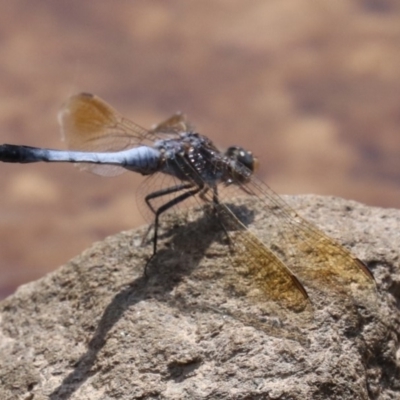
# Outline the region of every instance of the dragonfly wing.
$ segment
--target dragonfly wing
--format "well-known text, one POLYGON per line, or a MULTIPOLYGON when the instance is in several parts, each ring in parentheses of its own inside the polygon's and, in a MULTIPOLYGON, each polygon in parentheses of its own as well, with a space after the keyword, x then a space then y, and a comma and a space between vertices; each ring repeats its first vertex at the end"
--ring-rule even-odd
POLYGON ((233 250, 231 257, 236 270, 241 277, 234 285, 240 288, 240 286, 255 287, 259 290, 252 290, 251 296, 261 299, 269 299, 280 303, 293 311, 303 311, 309 304, 308 295, 301 282, 286 264, 269 248, 240 221, 233 207, 228 203, 221 203, 216 207, 217 213, 229 233, 230 240, 233 250))
POLYGON ((167 119, 156 125, 152 127, 151 132, 158 134, 176 134, 188 132, 193 130, 193 126, 187 119, 186 115, 180 112, 177 112, 167 119))
POLYGON ((261 201, 264 206, 265 216, 262 226, 268 225, 268 232, 267 247, 273 251, 279 258, 305 282, 311 285, 318 285, 322 284, 331 289, 335 288, 340 291, 347 291, 350 284, 355 283, 362 287, 374 287, 374 280, 373 276, 366 266, 348 250, 313 224, 303 218, 267 185, 254 176, 249 176, 248 170, 242 172, 239 168, 234 174, 234 178, 240 176, 247 176, 246 183, 244 178, 236 180, 237 185, 234 189, 235 193, 229 196, 240 195, 241 189, 261 201))
MULTIPOLYGON (((75 150, 93 152, 112 152, 119 151, 143 144, 153 144, 157 137, 152 133, 123 117, 109 105, 98 97, 87 93, 82 93, 70 97, 63 106, 59 113, 58 118, 61 128, 62 136, 70 150, 75 150)), ((119 174, 126 171, 123 167, 107 165, 80 164, 79 168, 101 175, 111 176, 119 174)))

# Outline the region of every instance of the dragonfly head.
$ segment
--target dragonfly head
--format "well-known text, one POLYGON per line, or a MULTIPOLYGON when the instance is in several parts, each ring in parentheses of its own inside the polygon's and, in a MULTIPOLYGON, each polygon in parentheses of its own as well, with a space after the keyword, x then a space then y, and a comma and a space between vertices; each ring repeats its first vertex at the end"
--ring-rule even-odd
POLYGON ((247 182, 250 178, 253 173, 257 170, 258 166, 258 159, 254 157, 251 151, 248 151, 238 146, 233 146, 226 149, 225 155, 230 161, 230 165, 228 177, 225 177, 225 185, 238 184, 241 186, 247 182))
POLYGON ((258 168, 259 163, 257 158, 253 154, 252 152, 244 149, 244 148, 237 146, 231 146, 226 150, 225 155, 234 161, 240 163, 252 172, 255 172, 258 168))

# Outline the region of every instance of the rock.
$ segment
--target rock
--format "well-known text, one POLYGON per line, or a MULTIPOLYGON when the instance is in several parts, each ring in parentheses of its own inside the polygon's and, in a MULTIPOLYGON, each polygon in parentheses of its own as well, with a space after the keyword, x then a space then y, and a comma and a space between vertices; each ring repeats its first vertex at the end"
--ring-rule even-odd
MULTIPOLYGON (((285 199, 308 219, 317 224, 347 247, 368 265, 376 278, 376 288, 354 288, 353 284, 344 285, 337 290, 303 281, 313 307, 299 312, 291 311, 273 301, 257 302, 236 290, 233 282, 226 278, 231 266, 226 239, 217 224, 198 210, 190 210, 185 221, 182 215, 175 214, 165 219, 159 253, 147 268, 147 277, 142 273, 151 251, 151 244, 140 246, 145 228, 115 235, 97 243, 61 268, 39 280, 20 287, 16 293, 2 302, 0 309, 0 399, 135 399, 142 398, 193 399, 251 399, 399 399, 400 383, 399 319, 400 281, 398 249, 400 245, 400 211, 374 208, 343 199, 312 196, 296 196, 285 199)), ((241 205, 255 213, 250 228, 262 238, 268 235, 268 214, 255 200, 248 200, 241 205)))

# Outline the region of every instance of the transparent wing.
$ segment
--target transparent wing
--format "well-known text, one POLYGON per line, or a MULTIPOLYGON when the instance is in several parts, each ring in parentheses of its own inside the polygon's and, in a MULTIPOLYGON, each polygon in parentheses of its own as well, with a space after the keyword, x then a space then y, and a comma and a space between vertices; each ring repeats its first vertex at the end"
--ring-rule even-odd
POLYGON ((229 233, 232 249, 231 258, 233 262, 234 266, 241 278, 231 284, 235 287, 237 291, 242 292, 244 287, 250 293, 253 298, 261 301, 270 300, 277 301, 286 307, 294 311, 301 311, 305 309, 309 302, 307 293, 300 281, 288 265, 274 252, 268 247, 241 222, 236 213, 235 207, 229 204, 221 203, 217 207, 219 217, 229 233))
POLYGON ((158 134, 177 134, 192 131, 193 127, 191 123, 187 120, 186 115, 179 112, 174 114, 170 117, 164 121, 152 127, 151 132, 158 134))
MULTIPOLYGON (((152 145, 157 138, 156 134, 145 129, 125 118, 109 105, 98 97, 87 93, 82 93, 70 97, 63 106, 59 113, 58 118, 61 128, 62 137, 67 143, 68 149, 75 150, 93 152, 112 152, 119 151, 139 145, 152 145)), ((126 171, 122 167, 106 165, 80 164, 79 169, 87 170, 100 175, 109 176, 117 175, 126 171)))
POLYGON ((114 109, 100 98, 94 95, 86 93, 82 93, 70 97, 63 106, 59 113, 58 117, 63 138, 71 150, 90 151, 118 151, 142 144, 147 144, 156 140, 156 136, 145 129, 123 117, 114 109))
MULTIPOLYGON (((366 266, 349 251, 310 222, 303 218, 269 187, 254 176, 250 176, 246 183, 239 179, 237 187, 230 188, 229 198, 237 196, 244 190, 263 204, 264 216, 262 223, 263 227, 267 226, 268 235, 263 240, 265 246, 261 244, 261 240, 239 224, 232 208, 228 203, 223 203, 219 206, 221 213, 227 215, 228 223, 238 228, 239 232, 233 236, 240 250, 237 257, 239 263, 247 264, 246 271, 252 272, 269 293, 283 290, 284 295, 290 303, 293 290, 280 283, 280 275, 286 275, 279 271, 284 271, 283 265, 293 272, 307 285, 318 287, 322 286, 340 292, 348 292, 350 284, 356 284, 360 287, 374 287, 374 280, 373 276, 366 266)), ((233 176, 249 176, 249 170, 238 168, 233 176)), ((226 198, 221 190, 221 200, 226 198)))

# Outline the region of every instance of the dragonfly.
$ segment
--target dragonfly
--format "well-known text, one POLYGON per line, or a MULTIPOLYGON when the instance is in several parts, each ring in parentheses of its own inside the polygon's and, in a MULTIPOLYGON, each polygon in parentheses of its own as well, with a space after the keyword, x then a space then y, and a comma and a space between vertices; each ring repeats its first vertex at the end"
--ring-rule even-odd
POLYGON ((229 245, 232 249, 230 256, 239 276, 248 278, 257 288, 257 296, 281 303, 286 307, 298 310, 310 301, 303 282, 313 281, 331 286, 333 281, 340 285, 355 283, 364 287, 374 285, 374 277, 366 265, 348 250, 309 221, 303 218, 266 184, 254 175, 259 161, 251 152, 239 146, 232 146, 223 151, 217 148, 211 140, 195 130, 184 114, 178 113, 150 129, 145 129, 123 116, 99 97, 88 93, 80 93, 69 98, 58 113, 63 137, 69 150, 60 150, 8 144, 0 145, 0 161, 14 163, 51 162, 65 162, 78 163, 81 169, 103 176, 114 176, 126 171, 132 171, 148 177, 166 176, 172 179, 170 185, 146 194, 144 200, 153 217, 153 257, 158 249, 160 219, 162 215, 190 199, 196 198, 202 204, 211 205, 214 214, 228 236, 229 245), (226 190, 230 190, 230 196, 249 195, 261 202, 267 213, 271 238, 265 244, 239 217, 230 201, 222 201, 226 190))

